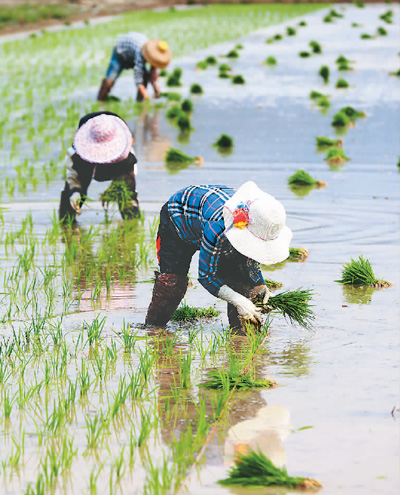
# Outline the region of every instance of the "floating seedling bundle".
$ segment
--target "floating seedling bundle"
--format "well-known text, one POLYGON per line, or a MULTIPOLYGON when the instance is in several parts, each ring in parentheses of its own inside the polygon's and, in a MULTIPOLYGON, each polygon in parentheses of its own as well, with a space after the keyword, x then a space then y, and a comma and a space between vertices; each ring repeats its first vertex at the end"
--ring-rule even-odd
POLYGON ((273 66, 277 64, 277 61, 275 57, 274 56, 270 56, 265 60, 265 64, 271 66, 273 66))
POLYGON ((187 113, 191 113, 193 110, 193 104, 191 100, 187 99, 186 99, 182 101, 181 106, 182 111, 186 112, 187 113))
POLYGON ((316 145, 320 150, 325 149, 327 149, 333 147, 337 147, 341 148, 343 143, 341 139, 333 140, 327 137, 323 136, 319 137, 316 137, 316 145))
POLYGON ((164 92, 160 94, 162 95, 160 96, 167 98, 168 101, 180 101, 182 97, 180 93, 174 92, 164 92))
POLYGON ((291 324, 297 323, 299 325, 305 328, 312 328, 312 321, 315 317, 310 302, 314 294, 312 290, 304 289, 301 288, 294 291, 285 291, 279 294, 270 297, 266 305, 263 304, 257 295, 252 301, 264 312, 267 313, 274 311, 281 313, 289 320, 291 324))
POLYGON ((311 56, 311 53, 306 51, 301 51, 300 53, 299 51, 299 56, 303 58, 307 58, 311 56))
POLYGON ((294 489, 303 490, 316 490, 321 488, 321 484, 316 480, 302 477, 293 477, 289 476, 285 468, 278 468, 261 452, 250 451, 249 453, 242 454, 238 454, 235 464, 230 470, 227 478, 219 481, 220 485, 231 486, 283 486, 294 489))
POLYGON ((324 181, 319 181, 315 179, 309 174, 306 171, 299 169, 294 174, 289 177, 288 182, 289 185, 298 186, 316 186, 321 188, 326 186, 328 184, 324 181))
POLYGON ((321 54, 322 52, 322 48, 320 44, 316 41, 311 41, 310 40, 309 45, 311 48, 313 53, 317 54, 321 54))
POLYGON ((201 94, 203 93, 203 89, 200 84, 195 83, 193 84, 192 84, 190 88, 190 92, 193 94, 201 94))
POLYGON ((238 58, 239 56, 238 52, 235 50, 231 50, 231 51, 227 53, 226 57, 229 58, 238 58))
POLYGON ((235 84, 245 84, 245 80, 243 76, 241 75, 236 75, 232 77, 232 83, 235 84))
POLYGON ((177 123, 178 126, 182 133, 183 132, 188 132, 193 130, 193 128, 191 125, 190 119, 189 118, 185 113, 181 113, 178 118, 177 123))
POLYGON ((329 149, 325 158, 325 159, 329 164, 336 165, 342 164, 350 160, 345 154, 342 148, 336 147, 334 146, 329 149))
POLYGON ((292 27, 287 27, 286 32, 288 36, 293 36, 297 34, 296 29, 295 29, 292 27))
POLYGON ((313 89, 310 93, 309 97, 314 101, 316 105, 324 108, 328 108, 330 106, 329 95, 325 95, 321 93, 314 90, 313 89))
POLYGON ((200 384, 199 386, 209 389, 218 390, 231 390, 235 388, 235 390, 242 390, 256 388, 273 388, 278 385, 275 381, 266 379, 260 380, 253 380, 249 374, 245 373, 246 374, 241 373, 237 370, 217 370, 207 372, 206 381, 200 384))
POLYGON ((178 105, 173 105, 168 109, 166 113, 166 117, 169 119, 175 119, 179 117, 181 115, 182 111, 180 106, 178 105))
POLYGON ((389 24, 393 23, 393 18, 392 20, 393 12, 392 10, 388 10, 388 11, 381 15, 379 18, 385 22, 389 24))
POLYGON ((175 68, 172 73, 168 76, 166 84, 170 87, 174 87, 181 86, 181 82, 180 79, 182 75, 182 69, 178 68, 175 68))
POLYGON ((191 157, 179 150, 174 148, 170 148, 167 152, 165 158, 165 162, 168 164, 184 164, 197 163, 199 164, 203 162, 203 158, 199 156, 195 157, 191 157))
POLYGON ((308 256, 308 250, 305 248, 289 248, 289 260, 298 262, 299 261, 304 261, 308 256))
POLYGON ((344 264, 342 272, 342 279, 334 281, 339 283, 348 285, 369 286, 376 288, 382 288, 389 287, 393 284, 384 280, 376 278, 369 260, 360 255, 357 260, 351 259, 350 262, 344 264))
POLYGON ((221 134, 221 135, 216 141, 213 145, 219 148, 229 148, 229 149, 233 147, 233 138, 230 136, 226 134, 221 134))
POLYGON ((329 81, 330 71, 328 66, 322 66, 319 71, 319 75, 321 76, 325 83, 328 83, 329 81))
POLYGON ((220 312, 213 307, 203 308, 192 307, 183 302, 179 308, 175 310, 172 320, 177 321, 192 321, 204 318, 214 318, 219 316, 220 312))
POLYGON ((339 78, 336 83, 336 88, 341 89, 348 88, 350 86, 348 82, 344 79, 343 78, 339 78))

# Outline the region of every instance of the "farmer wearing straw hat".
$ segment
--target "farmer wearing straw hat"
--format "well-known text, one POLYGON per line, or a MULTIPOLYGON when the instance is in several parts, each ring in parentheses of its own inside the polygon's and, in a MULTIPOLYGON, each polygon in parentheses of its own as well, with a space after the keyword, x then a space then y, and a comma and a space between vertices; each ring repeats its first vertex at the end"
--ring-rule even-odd
POLYGON ((168 45, 165 41, 157 39, 148 39, 144 34, 132 32, 119 37, 114 48, 106 75, 102 82, 97 99, 100 101, 104 101, 123 69, 134 68, 134 78, 138 90, 136 100, 141 101, 149 98, 146 88, 149 81, 153 87, 156 97, 160 96, 160 91, 157 81, 158 76, 157 69, 165 68, 169 64, 172 54, 168 45), (146 61, 150 65, 146 68, 146 61))
POLYGON ((262 298, 263 304, 267 302, 270 295, 263 278, 259 264, 274 264, 282 261, 289 256, 289 245, 292 235, 291 230, 285 225, 286 215, 283 205, 272 196, 260 190, 254 182, 248 181, 236 191, 226 186, 189 186, 175 193, 161 209, 157 243, 157 252, 160 270, 156 275, 152 299, 146 317, 146 324, 158 326, 166 325, 184 296, 188 283, 187 275, 192 257, 199 249, 199 264, 198 268, 199 282, 213 295, 228 302, 228 318, 231 327, 240 332, 242 324, 248 322, 258 327, 262 324, 259 310, 250 299, 257 294, 262 298))
POLYGON ((131 192, 131 199, 129 203, 124 205, 119 205, 120 213, 123 218, 133 218, 139 216, 139 205, 136 190, 136 166, 137 160, 132 146, 133 138, 126 122, 114 113, 105 111, 88 114, 81 118, 78 129, 73 138, 73 146, 67 151, 66 162, 67 172, 65 186, 61 194, 59 213, 60 220, 73 219, 81 213, 81 207, 92 179, 101 182, 118 179, 124 181, 131 192))

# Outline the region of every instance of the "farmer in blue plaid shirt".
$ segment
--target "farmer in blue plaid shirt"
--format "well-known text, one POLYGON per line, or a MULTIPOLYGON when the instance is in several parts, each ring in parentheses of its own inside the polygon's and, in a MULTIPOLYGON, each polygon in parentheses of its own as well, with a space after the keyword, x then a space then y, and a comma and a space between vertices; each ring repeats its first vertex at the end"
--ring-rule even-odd
POLYGON ((160 223, 157 239, 157 253, 160 269, 156 276, 152 299, 146 317, 146 324, 162 326, 168 322, 184 296, 188 285, 188 273, 191 260, 195 252, 199 249, 198 279, 201 285, 213 295, 228 302, 228 318, 231 327, 240 332, 243 323, 249 322, 258 327, 262 324, 259 310, 250 299, 258 294, 266 304, 270 295, 262 275, 259 263, 274 264, 284 260, 289 256, 289 245, 292 235, 291 230, 285 225, 286 215, 283 205, 272 196, 260 190, 256 184, 250 181, 244 184, 235 192, 232 188, 222 185, 207 185, 189 186, 175 193, 162 208, 160 214, 160 223))
POLYGON ((119 76, 123 69, 134 69, 134 77, 137 88, 137 101, 141 101, 149 98, 146 88, 149 81, 154 89, 156 98, 160 95, 160 91, 157 81, 158 76, 157 69, 166 67, 169 63, 171 59, 171 51, 165 41, 156 39, 148 39, 144 34, 132 32, 119 37, 113 50, 109 66, 105 77, 102 82, 98 95, 98 101, 104 101, 107 97, 116 80, 119 76))

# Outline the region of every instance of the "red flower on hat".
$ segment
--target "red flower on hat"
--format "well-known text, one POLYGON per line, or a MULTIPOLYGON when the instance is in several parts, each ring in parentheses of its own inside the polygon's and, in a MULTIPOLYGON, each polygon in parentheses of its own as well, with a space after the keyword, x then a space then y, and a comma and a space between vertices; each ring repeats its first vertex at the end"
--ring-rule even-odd
POLYGON ((248 206, 242 203, 238 205, 238 207, 234 210, 233 215, 233 226, 239 229, 244 229, 249 223, 249 211, 248 206))

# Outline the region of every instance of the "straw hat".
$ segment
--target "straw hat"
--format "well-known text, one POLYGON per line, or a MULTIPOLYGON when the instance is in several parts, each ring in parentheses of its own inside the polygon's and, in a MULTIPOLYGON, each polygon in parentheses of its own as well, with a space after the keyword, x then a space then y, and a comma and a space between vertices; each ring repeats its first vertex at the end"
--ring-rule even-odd
POLYGON ((144 58, 148 62, 154 67, 161 69, 166 67, 169 63, 172 57, 172 53, 168 45, 165 41, 157 39, 151 39, 146 41, 142 47, 142 53, 144 58))
POLYGON ((126 123, 121 119, 115 116, 102 114, 90 119, 79 128, 73 139, 73 145, 77 154, 84 160, 91 163, 112 163, 128 157, 132 144, 132 135, 126 123))
POLYGON ((278 263, 286 259, 289 255, 289 246, 292 236, 292 231, 285 225, 286 213, 282 204, 272 196, 264 192, 253 182, 249 181, 242 185, 237 191, 225 204, 223 208, 223 214, 225 226, 225 235, 236 250, 248 257, 266 265, 278 263))

